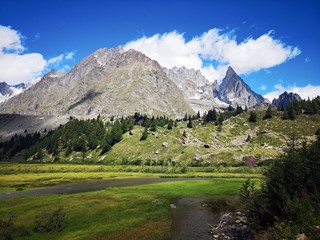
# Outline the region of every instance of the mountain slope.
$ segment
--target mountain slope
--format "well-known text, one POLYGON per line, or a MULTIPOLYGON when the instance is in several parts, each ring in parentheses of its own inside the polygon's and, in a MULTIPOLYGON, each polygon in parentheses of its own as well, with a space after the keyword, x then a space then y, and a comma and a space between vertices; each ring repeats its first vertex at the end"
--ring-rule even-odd
POLYGON ((186 113, 193 114, 194 112, 179 89, 166 75, 159 64, 139 52, 132 50, 124 52, 121 46, 117 48, 111 49, 102 48, 98 50, 74 66, 69 73, 57 73, 52 71, 47 74, 37 83, 19 95, 7 101, 0 106, 0 112, 5 113, 13 113, 39 115, 94 115, 98 114, 115 115, 128 115, 138 112, 153 115, 165 115, 173 117, 181 117, 186 113))
POLYGON ((174 67, 170 69, 163 68, 163 70, 172 81, 177 85, 184 95, 190 104, 194 111, 198 112, 199 111, 202 113, 206 111, 210 110, 214 107, 218 108, 222 105, 214 98, 214 92, 213 94, 214 89, 212 84, 203 76, 199 70, 189 69, 183 67, 177 68, 179 67, 174 67))
POLYGON ((220 100, 224 102, 228 103, 234 106, 251 107, 258 103, 264 102, 264 98, 260 95, 251 90, 251 89, 236 73, 231 67, 229 67, 223 80, 220 86, 219 87, 219 91, 218 95, 220 100))

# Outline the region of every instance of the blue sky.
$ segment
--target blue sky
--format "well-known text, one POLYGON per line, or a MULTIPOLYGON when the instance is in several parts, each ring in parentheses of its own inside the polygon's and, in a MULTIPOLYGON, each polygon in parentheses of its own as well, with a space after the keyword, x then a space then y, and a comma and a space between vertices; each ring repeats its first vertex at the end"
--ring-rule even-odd
POLYGON ((188 67, 198 68, 211 81, 215 79, 221 80, 227 66, 231 65, 252 88, 253 90, 270 98, 285 90, 298 92, 303 97, 320 95, 320 12, 320 5, 317 0, 289 1, 207 1, 203 0, 193 1, 98 1, 94 0, 86 1, 56 0, 52 1, 34 0, 25 1, 11 0, 0 0, 0 80, 12 83, 34 81, 51 68, 66 71, 83 58, 101 47, 115 47, 122 44, 127 49, 131 47, 143 52, 166 67, 186 65, 188 67))

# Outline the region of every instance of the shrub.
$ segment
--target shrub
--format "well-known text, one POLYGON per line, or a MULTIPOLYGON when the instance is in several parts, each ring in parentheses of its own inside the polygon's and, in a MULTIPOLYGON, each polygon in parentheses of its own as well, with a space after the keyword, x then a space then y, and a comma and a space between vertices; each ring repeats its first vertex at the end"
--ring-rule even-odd
POLYGON ((257 122, 257 116, 256 112, 252 111, 251 110, 249 118, 249 122, 257 122))
POLYGON ((298 226, 310 236, 314 235, 312 228, 320 219, 320 177, 318 173, 320 172, 320 136, 316 141, 310 145, 304 144, 299 148, 294 144, 291 145, 286 154, 281 156, 273 162, 269 169, 265 173, 265 182, 258 191, 253 185, 249 182, 244 185, 240 193, 242 200, 246 207, 249 213, 249 220, 252 228, 256 231, 264 230, 270 227, 273 227, 282 222, 287 222, 291 221, 293 225, 298 226))
POLYGON ((13 235, 15 231, 15 227, 14 226, 16 218, 16 217, 11 214, 7 214, 9 215, 5 218, 4 219, 0 219, 0 238, 5 240, 9 240, 13 239, 13 235))
POLYGON ((66 213, 64 209, 62 207, 52 210, 45 210, 38 213, 35 219, 35 231, 40 232, 58 232, 62 231, 65 227, 67 221, 66 217, 66 213))

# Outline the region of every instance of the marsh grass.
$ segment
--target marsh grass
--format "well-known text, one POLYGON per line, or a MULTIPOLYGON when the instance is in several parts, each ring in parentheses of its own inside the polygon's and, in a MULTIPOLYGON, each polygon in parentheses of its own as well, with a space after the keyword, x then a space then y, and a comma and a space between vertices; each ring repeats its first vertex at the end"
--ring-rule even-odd
MULTIPOLYGON (((237 195, 245 179, 243 178, 219 178, 210 180, 194 180, 145 185, 126 187, 116 187, 110 188, 100 191, 76 194, 64 195, 44 195, 23 197, 1 200, 0 213, 1 216, 5 215, 9 210, 16 216, 16 226, 22 226, 31 231, 31 235, 28 239, 125 239, 132 234, 136 235, 131 239, 140 239, 138 236, 145 236, 141 239, 169 239, 171 229, 170 210, 170 204, 175 198, 183 196, 207 197, 210 196, 232 196, 237 195), (59 232, 45 233, 37 233, 32 230, 34 226, 33 221, 39 213, 49 208, 59 208, 63 207, 68 218, 68 223, 63 231, 59 232), (153 230, 149 228, 158 226, 153 230)), ((15 239, 24 239, 17 236, 15 239)))

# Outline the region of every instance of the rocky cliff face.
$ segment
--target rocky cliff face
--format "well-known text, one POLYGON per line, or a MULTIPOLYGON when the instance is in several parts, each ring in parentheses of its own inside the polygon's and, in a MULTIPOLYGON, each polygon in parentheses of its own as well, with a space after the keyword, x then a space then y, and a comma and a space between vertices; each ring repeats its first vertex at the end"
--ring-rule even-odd
POLYGON ((102 48, 98 50, 75 65, 73 69, 67 73, 57 73, 52 71, 47 74, 37 83, 19 95, 14 97, 0 105, 0 113, 11 113, 41 115, 87 115, 92 114, 121 115, 128 115, 136 112, 145 113, 151 115, 165 115, 175 117, 180 117, 187 113, 194 114, 194 112, 177 86, 167 76, 163 71, 160 65, 143 54, 134 50, 124 51, 121 46, 117 48, 111 49, 102 48))
POLYGON ((202 113, 206 111, 210 110, 214 107, 220 107, 221 104, 217 102, 217 101, 214 97, 214 93, 215 89, 213 84, 212 84, 203 76, 199 70, 189 69, 183 67, 177 68, 179 67, 174 67, 171 69, 162 68, 170 79, 177 85, 184 95, 190 104, 194 111, 199 111, 202 113))
POLYGON ((286 108, 289 103, 295 100, 300 101, 301 101, 301 97, 298 94, 290 92, 291 93, 285 92, 280 95, 278 99, 273 99, 272 104, 273 105, 278 108, 286 108))
POLYGON ((219 88, 218 96, 221 101, 225 102, 234 106, 251 107, 257 104, 265 101, 263 97, 260 95, 251 90, 251 89, 235 72, 231 67, 229 67, 225 76, 219 88))
POLYGON ((23 83, 22 83, 15 85, 9 85, 5 82, 0 82, 0 103, 20 93, 25 89, 26 89, 26 85, 23 83))
POLYGON ((0 82, 0 94, 4 96, 7 96, 13 94, 13 92, 10 88, 8 84, 5 82, 0 82))

